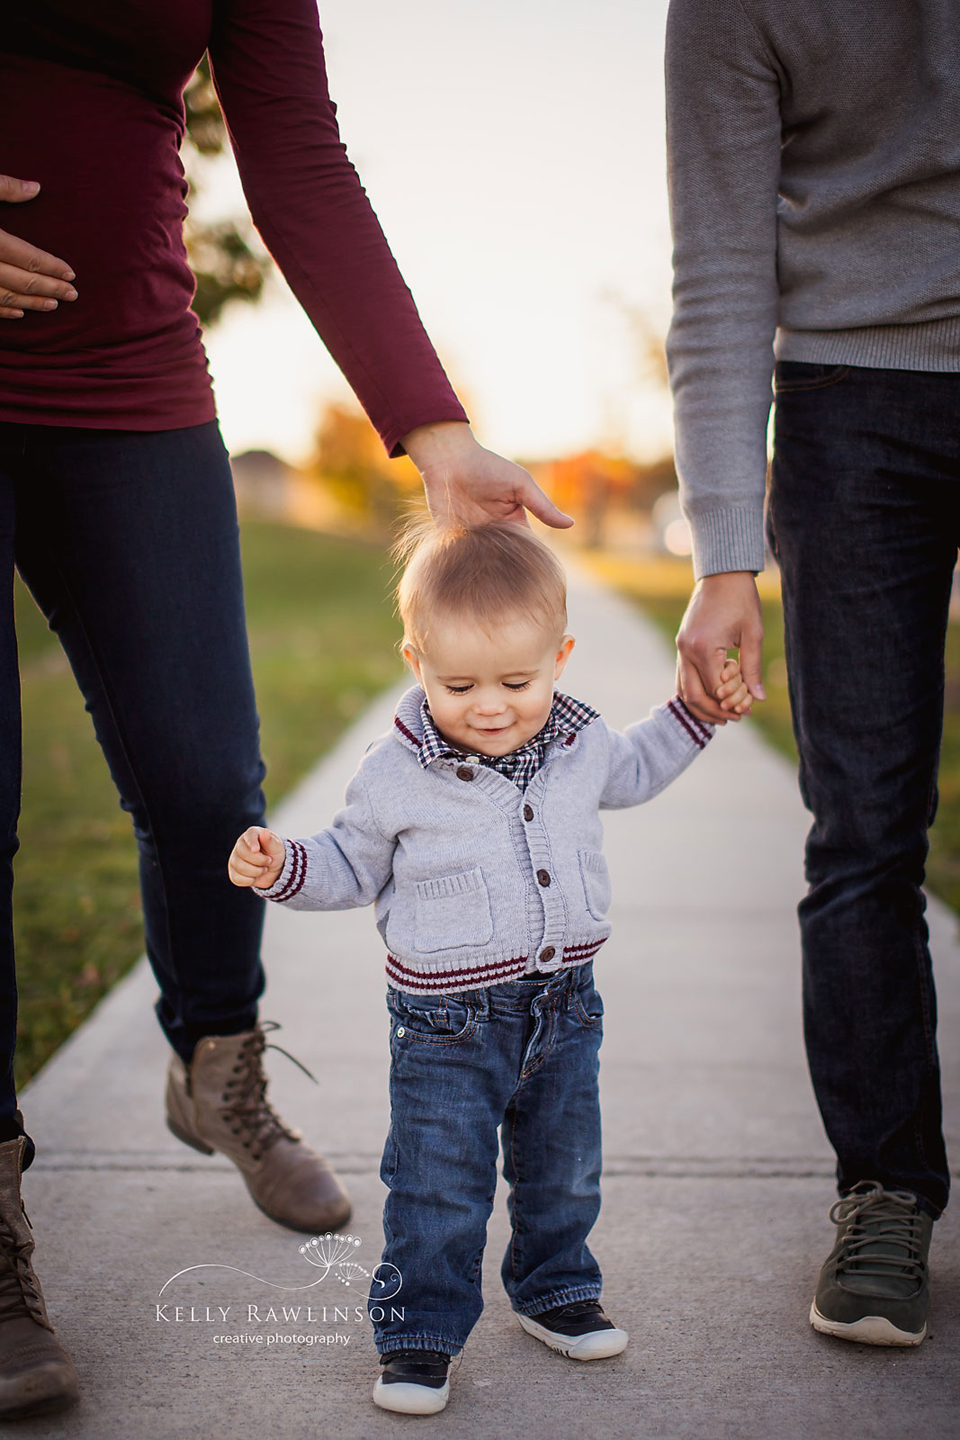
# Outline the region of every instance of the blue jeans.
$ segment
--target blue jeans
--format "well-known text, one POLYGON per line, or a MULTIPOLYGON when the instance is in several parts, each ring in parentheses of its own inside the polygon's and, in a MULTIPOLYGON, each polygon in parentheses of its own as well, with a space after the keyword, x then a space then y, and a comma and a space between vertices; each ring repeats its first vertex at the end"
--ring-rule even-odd
POLYGON ((813 1083, 830 1140, 836 1151, 841 1192, 866 1178, 915 1192, 935 1217, 948 1201, 949 1177, 942 1132, 935 992, 927 940, 923 886, 928 827, 935 815, 944 694, 944 644, 950 590, 960 531, 960 375, 781 362, 777 367, 775 453, 768 517, 768 536, 781 568, 788 672, 803 799, 814 818, 805 853, 809 891, 801 906, 805 1035, 813 1083))
POLYGON ((138 841, 147 951, 159 985, 158 1018, 172 1046, 187 1060, 197 1040, 208 1033, 235 1033, 253 1026, 263 982, 259 951, 264 906, 256 897, 229 884, 225 864, 237 834, 263 817, 262 766, 245 624, 235 501, 229 466, 216 422, 180 430, 142 433, 0 423, 0 1141, 20 1133, 11 1071, 17 1024, 11 897, 20 787, 19 681, 12 598, 15 563, 68 655, 110 770, 138 841))
POLYGON ((589 962, 546 979, 542 975, 452 996, 423 996, 387 989, 391 1024, 391 1122, 380 1173, 390 1192, 384 1208, 384 1261, 399 1268, 403 1286, 391 1301, 370 1303, 377 1350, 428 1349, 454 1354, 463 1347, 482 1310, 481 1265, 497 1179, 498 1126, 502 1127, 502 1148, 512 1233, 500 1272, 513 1308, 529 1316, 575 1300, 600 1298, 603 1277, 585 1241, 599 1213, 601 1152, 598 1074, 603 1011, 589 962))

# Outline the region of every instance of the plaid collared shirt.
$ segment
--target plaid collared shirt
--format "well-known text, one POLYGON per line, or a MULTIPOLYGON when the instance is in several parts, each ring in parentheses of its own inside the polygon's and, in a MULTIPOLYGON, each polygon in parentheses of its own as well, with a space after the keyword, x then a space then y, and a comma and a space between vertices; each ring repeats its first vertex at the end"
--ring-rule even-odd
MULTIPOLYGON (((498 771, 524 791, 543 763, 547 746, 554 741, 582 729, 598 718, 598 713, 586 704, 560 692, 555 692, 549 717, 541 731, 517 749, 499 758, 477 754, 469 758, 498 771)), ((467 753, 451 746, 437 730, 426 699, 420 705, 423 728, 423 743, 417 754, 420 764, 425 768, 439 758, 467 759, 467 753)))

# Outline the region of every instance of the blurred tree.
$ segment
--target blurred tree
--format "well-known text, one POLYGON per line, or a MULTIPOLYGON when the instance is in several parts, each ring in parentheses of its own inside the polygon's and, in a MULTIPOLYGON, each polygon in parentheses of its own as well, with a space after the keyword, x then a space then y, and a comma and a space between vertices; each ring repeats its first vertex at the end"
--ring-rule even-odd
POLYGON ((581 453, 547 461, 526 462, 537 480, 560 508, 574 515, 578 521, 577 538, 586 546, 601 547, 611 541, 611 524, 628 512, 648 512, 661 494, 677 490, 677 479, 672 458, 668 456, 645 463, 591 449, 581 453))
POLYGON ((633 467, 633 478, 628 492, 629 502, 636 510, 649 510, 662 494, 677 491, 678 482, 673 459, 669 456, 644 464, 638 464, 633 467))
MULTIPOLYGON (((261 248, 251 248, 252 226, 248 219, 205 224, 189 216, 184 231, 189 259, 197 280, 197 290, 192 307, 203 325, 210 326, 218 320, 225 306, 233 300, 257 301, 261 297, 266 276, 273 262, 261 248)), ((211 77, 206 55, 185 90, 186 131, 183 158, 191 193, 195 196, 200 191, 197 156, 214 157, 224 153, 227 141, 226 128, 211 77)))
POLYGON ((637 378, 643 387, 669 391, 669 378, 665 346, 665 327, 649 304, 627 299, 619 290, 604 290, 601 296, 602 301, 611 307, 625 326, 630 337, 637 378))
POLYGON ((389 534, 409 502, 420 493, 420 481, 416 469, 408 458, 390 461, 379 438, 366 416, 358 407, 332 402, 323 406, 317 431, 315 456, 309 468, 333 498, 350 522, 379 535, 389 534))

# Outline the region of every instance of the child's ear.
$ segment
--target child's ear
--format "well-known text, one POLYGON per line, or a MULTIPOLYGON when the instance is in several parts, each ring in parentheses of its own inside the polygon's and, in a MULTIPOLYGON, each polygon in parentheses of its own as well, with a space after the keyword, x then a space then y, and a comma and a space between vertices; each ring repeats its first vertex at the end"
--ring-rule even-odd
POLYGON ((409 645, 405 645, 402 649, 402 654, 403 658, 411 670, 418 683, 422 685, 422 679, 420 659, 415 651, 409 645))
POLYGON ((554 679, 558 679, 562 673, 570 656, 575 644, 575 638, 571 635, 565 635, 562 640, 557 654, 555 668, 554 679))

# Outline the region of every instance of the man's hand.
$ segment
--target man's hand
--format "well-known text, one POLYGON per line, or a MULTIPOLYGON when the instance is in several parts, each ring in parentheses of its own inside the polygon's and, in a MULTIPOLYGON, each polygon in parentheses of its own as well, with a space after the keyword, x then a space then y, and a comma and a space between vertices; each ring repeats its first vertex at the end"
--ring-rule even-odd
MULTIPOLYGON (((0 229, 0 319, 22 319, 25 310, 50 311, 57 309, 60 300, 75 301, 78 293, 71 283, 75 274, 65 262, 0 229)), ((31 200, 39 193, 40 187, 38 183, 0 175, 0 203, 18 204, 31 200)))
POLYGON ((228 863, 229 878, 237 886, 267 889, 279 878, 284 865, 286 852, 283 840, 274 832, 266 828, 253 826, 247 829, 235 844, 228 863))
POLYGON ((751 572, 729 572, 702 578, 695 587, 677 635, 678 661, 678 690, 690 710, 700 719, 720 725, 738 717, 730 695, 717 696, 722 687, 721 678, 730 648, 738 650, 740 671, 750 696, 758 701, 766 698, 761 676, 762 614, 755 580, 751 572))
POLYGON ((526 524, 527 509, 550 527, 567 528, 575 522, 557 508, 522 467, 487 450, 478 443, 466 423, 450 421, 421 426, 404 437, 402 443, 422 476, 428 505, 434 519, 456 518, 467 525, 508 520, 526 524))

